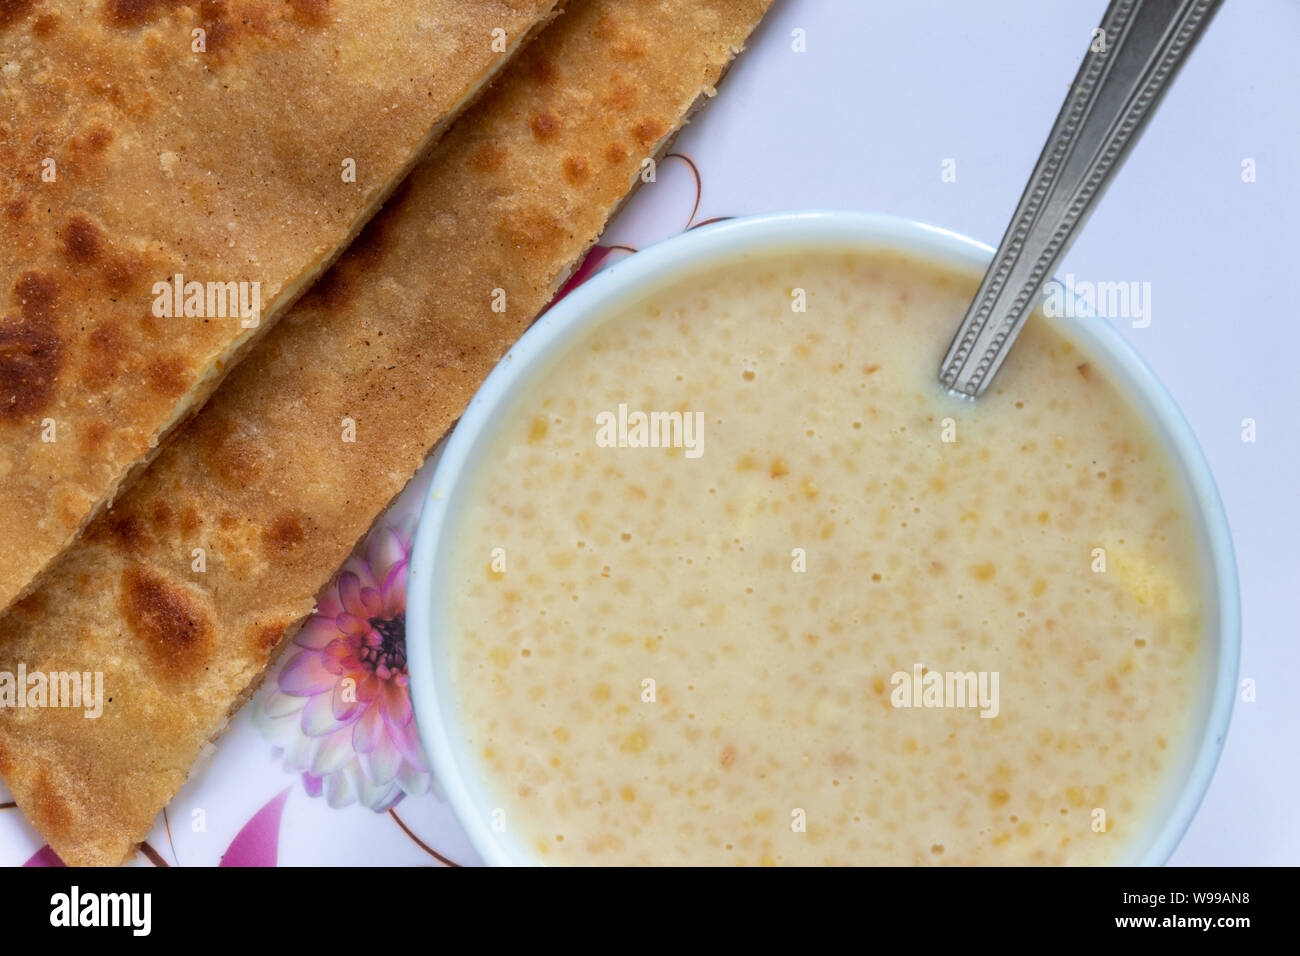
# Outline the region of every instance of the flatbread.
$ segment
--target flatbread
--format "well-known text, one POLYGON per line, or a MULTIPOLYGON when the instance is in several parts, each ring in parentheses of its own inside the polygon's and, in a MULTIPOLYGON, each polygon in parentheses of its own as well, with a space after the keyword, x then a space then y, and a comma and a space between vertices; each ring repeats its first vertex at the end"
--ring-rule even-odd
POLYGON ((0 772, 25 814, 63 859, 74 864, 113 864, 124 860, 183 782, 196 757, 260 680, 274 651, 312 609, 317 593, 459 415, 489 370, 551 298, 637 180, 643 159, 661 151, 700 98, 708 95, 767 8, 766 0, 571 0, 567 11, 506 69, 496 86, 446 137, 336 265, 282 321, 109 514, 102 516, 33 594, 0 620, 0 671, 103 671, 108 704, 98 720, 67 710, 0 709, 0 772), (192 572, 195 548, 205 549, 207 571, 192 572), (507 310, 492 311, 496 289, 505 290, 507 310), (355 442, 342 441, 346 418, 355 425, 355 442))
POLYGON ((168 431, 202 403, 241 354, 332 261, 447 124, 553 9, 556 0, 292 0, 270 4, 251 0, 0 0, 0 452, 0 610, 16 599, 157 447, 168 431), (155 283, 173 283, 180 274, 181 302, 161 301, 155 283), (244 312, 221 298, 243 292, 244 312))

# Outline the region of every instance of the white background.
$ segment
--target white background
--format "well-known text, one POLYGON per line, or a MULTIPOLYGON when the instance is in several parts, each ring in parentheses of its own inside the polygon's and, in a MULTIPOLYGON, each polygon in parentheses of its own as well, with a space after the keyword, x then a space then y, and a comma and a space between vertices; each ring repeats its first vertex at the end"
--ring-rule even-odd
MULTIPOLYGON (((1300 39, 1300 6, 1293 0, 1230 0, 1218 16, 1060 269, 1083 280, 1151 282, 1151 324, 1141 330, 1116 322, 1184 409, 1218 479, 1237 547, 1244 611, 1242 675, 1257 682, 1258 702, 1237 704, 1222 761, 1204 803, 1172 862, 1176 864, 1300 864, 1300 649, 1300 548, 1294 428, 1300 326, 1291 310, 1300 218, 1300 71, 1293 56, 1300 39), (1257 421, 1258 442, 1241 442, 1242 419, 1257 421), (1257 183, 1242 182, 1242 160, 1256 161, 1257 183)), ((694 158, 702 174, 700 219, 793 208, 843 208, 883 211, 930 221, 996 245, 1106 4, 1103 0, 780 0, 713 101, 678 140, 675 149, 694 158), (807 52, 792 52, 791 32, 806 30, 807 52), (956 183, 940 179, 943 160, 956 160, 956 183)), ((169 808, 172 838, 161 825, 149 837, 171 864, 215 863, 244 824, 277 793, 289 791, 278 840, 280 863, 428 863, 431 859, 386 815, 358 807, 330 809, 277 764, 244 708, 205 769, 198 771, 169 808), (208 830, 197 834, 187 825, 196 807, 204 809, 208 830)), ((642 245, 685 227, 695 188, 683 164, 670 161, 610 229, 604 241, 642 245)), ((422 839, 459 862, 475 859, 445 803, 428 795, 400 803, 400 816, 422 839)), ((13 810, 0 815, 0 862, 21 863, 42 843, 13 810)))
MULTIPOLYGON (((1293 0, 1229 0, 1222 8, 1059 270, 1092 281, 1130 280, 1151 282, 1151 325, 1141 330, 1115 323, 1162 379, 1189 419, 1216 476, 1237 548, 1243 603, 1242 675, 1257 684, 1257 702, 1237 703, 1223 757, 1204 802, 1172 864, 1300 864, 1300 646, 1300 521, 1296 426, 1300 322, 1293 311, 1300 215, 1300 6, 1293 0), (1257 443, 1242 442, 1244 418, 1257 421, 1257 443), (1242 182, 1242 161, 1256 162, 1257 182, 1242 182)), ((793 208, 844 208, 884 211, 938 223, 996 246, 1107 3, 1102 0, 780 0, 710 108, 677 141, 703 170, 702 218, 793 208), (807 53, 792 53, 791 34, 797 27, 807 31, 807 53), (957 182, 942 182, 941 162, 956 160, 957 182)), ((627 212, 643 216, 644 196, 627 212)))

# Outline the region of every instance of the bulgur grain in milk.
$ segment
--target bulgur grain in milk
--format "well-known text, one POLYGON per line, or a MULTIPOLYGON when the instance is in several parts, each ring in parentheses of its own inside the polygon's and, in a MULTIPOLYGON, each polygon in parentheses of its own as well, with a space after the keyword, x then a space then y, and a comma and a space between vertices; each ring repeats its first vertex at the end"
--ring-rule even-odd
POLYGON ((974 404, 947 397, 936 382, 938 360, 979 279, 888 251, 807 249, 737 261, 667 285, 607 321, 537 379, 501 424, 456 527, 456 570, 449 588, 455 699, 473 753, 513 837, 542 860, 559 863, 934 864, 1073 864, 1115 861, 1149 818, 1188 727, 1202 647, 1200 570, 1187 505, 1163 448, 1099 366, 1044 319, 1032 318, 991 392, 974 404))

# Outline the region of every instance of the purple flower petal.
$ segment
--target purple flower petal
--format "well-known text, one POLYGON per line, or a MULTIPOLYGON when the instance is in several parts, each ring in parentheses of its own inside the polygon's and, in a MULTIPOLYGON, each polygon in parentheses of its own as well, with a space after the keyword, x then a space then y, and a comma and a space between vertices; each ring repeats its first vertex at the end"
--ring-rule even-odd
POLYGON ((374 587, 364 587, 360 594, 360 599, 366 610, 367 617, 371 618, 379 616, 383 613, 384 603, 383 597, 378 589, 374 587))
POLYGON ((391 525, 378 527, 372 534, 368 549, 368 560, 372 573, 377 581, 383 581, 387 579, 393 567, 399 563, 405 564, 407 557, 407 548, 401 537, 391 525))
POLYGON ((344 609, 338 597, 337 584, 336 578, 325 591, 319 597, 314 615, 328 620, 334 617, 344 609))
POLYGON ((362 583, 357 574, 349 571, 341 574, 338 580, 338 593, 345 612, 355 616, 366 615, 366 610, 361 599, 362 583))
POLYGON ((359 801, 364 805, 377 812, 385 812, 399 802, 404 795, 397 783, 393 782, 384 785, 380 785, 361 780, 360 785, 359 801))
POLYGON ((286 693, 298 696, 313 696, 330 688, 335 684, 337 677, 324 667, 320 654, 312 651, 303 651, 289 661, 279 674, 278 683, 280 689, 286 693))
POLYGON ((305 698, 284 693, 273 689, 266 695, 262 708, 254 717, 274 723, 290 717, 296 714, 303 708, 305 698))
POLYGON ((294 732, 289 737, 284 747, 284 764, 286 768, 295 771, 312 771, 316 755, 321 745, 321 738, 310 738, 298 732, 294 732))
POLYGON ((373 784, 387 786, 395 779, 403 763, 401 755, 390 740, 384 739, 372 751, 360 755, 360 764, 366 780, 373 784))
MULTIPOLYGON (((343 612, 336 620, 338 629, 346 635, 353 637, 365 636, 370 629, 369 618, 361 618, 349 612, 343 612)), ((360 607, 358 594, 358 605, 354 605, 360 607)))
POLYGON ((362 704, 357 698, 355 683, 347 683, 340 681, 335 687, 332 699, 333 712, 336 720, 342 723, 350 723, 357 713, 362 704))
POLYGON ((394 679, 385 685, 382 699, 385 720, 390 729, 400 732, 409 725, 412 719, 412 707, 405 684, 394 679))
POLYGON ((25 867, 65 867, 66 865, 48 845, 45 845, 27 860, 23 865, 25 867))
POLYGON ((276 867, 280 824, 283 808, 289 792, 287 787, 259 810, 233 840, 220 862, 220 867, 276 867))
POLYGON ((322 650, 341 635, 335 622, 336 616, 326 618, 317 616, 310 619, 296 635, 294 641, 299 646, 314 650, 322 650))
POLYGON ((420 796, 426 793, 431 789, 432 777, 422 766, 417 767, 406 761, 399 772, 398 783, 406 794, 413 796, 420 796))
POLYGON ((394 744, 402 755, 405 763, 422 772, 428 772, 428 765, 421 747, 414 722, 401 732, 392 733, 391 738, 394 744))
POLYGON ((383 584, 384 604, 383 616, 390 619, 404 613, 406 609, 406 580, 407 564, 403 562, 393 567, 383 584))
POLYGON ((326 737, 316 739, 315 748, 310 767, 312 772, 322 776, 333 774, 354 763, 356 755, 352 745, 352 727, 345 727, 326 737))
POLYGON ((305 792, 310 796, 315 797, 319 796, 322 791, 322 781, 320 777, 304 771, 301 776, 305 792))
POLYGON ((347 806, 356 801, 358 791, 354 777, 356 768, 350 765, 347 770, 331 774, 325 779, 325 795, 328 805, 332 808, 337 809, 347 806))
POLYGON ((379 746, 384 737, 384 724, 380 707, 370 706, 354 724, 352 730, 352 742, 356 752, 362 754, 370 752, 379 746))
POLYGON ((303 709, 300 725, 302 732, 311 737, 323 737, 339 729, 339 723, 335 717, 332 693, 323 693, 311 697, 303 709))

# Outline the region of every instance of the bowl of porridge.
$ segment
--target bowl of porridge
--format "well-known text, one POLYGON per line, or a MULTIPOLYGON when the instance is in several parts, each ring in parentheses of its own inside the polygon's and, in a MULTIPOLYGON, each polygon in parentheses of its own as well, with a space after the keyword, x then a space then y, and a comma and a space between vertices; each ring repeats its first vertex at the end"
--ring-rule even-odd
POLYGON ((408 648, 415 716, 438 778, 473 843, 487 863, 575 865, 1065 865, 1163 863, 1174 850, 1207 788, 1229 721, 1239 648, 1238 592, 1229 531, 1209 469, 1175 403, 1120 334, 1079 306, 1057 319, 1035 312, 989 391, 974 403, 944 392, 936 368, 991 256, 991 248, 940 228, 887 216, 831 212, 770 215, 710 225, 645 250, 603 271, 544 315, 490 375, 445 446, 430 489, 410 565, 408 648))

